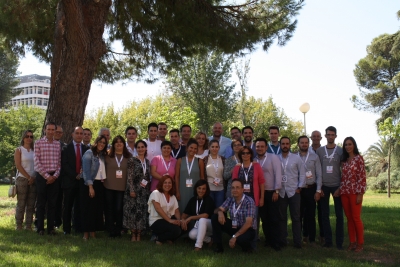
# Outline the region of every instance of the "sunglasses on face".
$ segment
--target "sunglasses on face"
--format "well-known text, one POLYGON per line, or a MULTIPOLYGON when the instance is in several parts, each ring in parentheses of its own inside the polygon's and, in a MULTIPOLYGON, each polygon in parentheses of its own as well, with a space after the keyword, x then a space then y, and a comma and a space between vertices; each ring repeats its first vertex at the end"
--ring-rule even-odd
POLYGON ((242 152, 242 155, 251 155, 251 152, 242 152))
POLYGON ((28 138, 33 139, 33 135, 26 135, 25 138, 28 138))

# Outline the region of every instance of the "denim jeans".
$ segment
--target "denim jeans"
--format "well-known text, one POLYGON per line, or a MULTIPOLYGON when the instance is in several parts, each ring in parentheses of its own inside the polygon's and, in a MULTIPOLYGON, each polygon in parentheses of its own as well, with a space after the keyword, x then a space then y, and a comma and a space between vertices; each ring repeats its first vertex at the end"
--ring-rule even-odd
POLYGON ((216 207, 218 208, 219 207, 223 204, 224 200, 224 196, 225 196, 224 190, 220 190, 222 191, 210 191, 210 195, 213 200, 214 200, 215 206, 216 207))
MULTIPOLYGON (((325 244, 329 245, 333 245, 332 236, 332 231, 330 223, 330 209, 329 202, 331 193, 333 195, 335 191, 339 188, 339 186, 333 187, 322 186, 322 190, 324 194, 324 197, 321 197, 320 202, 321 203, 322 217, 324 232, 325 240, 325 244)), ((344 224, 343 211, 342 204, 340 196, 338 197, 333 197, 336 219, 336 246, 341 249, 344 239, 344 224)))

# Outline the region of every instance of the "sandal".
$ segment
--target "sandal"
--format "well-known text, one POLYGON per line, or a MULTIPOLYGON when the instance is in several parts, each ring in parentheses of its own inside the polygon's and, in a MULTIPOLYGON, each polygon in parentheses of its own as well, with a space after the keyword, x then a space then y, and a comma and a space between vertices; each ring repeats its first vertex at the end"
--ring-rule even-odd
POLYGON ((363 244, 357 244, 356 248, 355 248, 354 252, 359 253, 357 252, 362 252, 363 250, 363 244))
POLYGON ((354 251, 356 249, 357 245, 357 243, 355 242, 351 242, 348 247, 347 250, 348 251, 354 251))
POLYGON ((137 231, 132 230, 131 233, 131 241, 133 242, 137 241, 137 231))
POLYGON ((140 241, 141 239, 141 231, 137 231, 136 234, 136 241, 140 241))

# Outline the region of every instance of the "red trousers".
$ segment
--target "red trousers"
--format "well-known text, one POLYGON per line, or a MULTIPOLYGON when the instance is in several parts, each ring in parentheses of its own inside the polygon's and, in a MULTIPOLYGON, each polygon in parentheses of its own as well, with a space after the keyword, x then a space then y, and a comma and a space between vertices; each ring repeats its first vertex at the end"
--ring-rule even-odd
POLYGON ((349 237, 351 244, 356 242, 359 244, 364 244, 364 227, 361 218, 362 203, 356 204, 357 194, 342 194, 341 197, 342 204, 345 214, 347 218, 347 224, 349 237))

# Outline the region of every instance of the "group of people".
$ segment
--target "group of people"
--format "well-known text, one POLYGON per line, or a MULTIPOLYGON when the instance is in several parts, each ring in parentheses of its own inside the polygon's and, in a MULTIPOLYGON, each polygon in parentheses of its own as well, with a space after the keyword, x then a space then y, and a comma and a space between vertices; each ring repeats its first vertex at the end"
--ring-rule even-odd
POLYGON ((15 150, 15 161, 18 172, 16 181, 17 189, 16 229, 21 230, 25 219, 25 228, 32 231, 33 215, 36 211, 36 228, 39 235, 45 235, 44 220, 47 214, 47 234, 56 235, 55 227, 62 225, 65 236, 71 233, 71 229, 83 234, 83 239, 95 238, 98 231, 107 231, 111 238, 129 230, 131 234, 131 241, 141 241, 143 231, 151 230, 155 244, 171 243, 184 234, 195 241, 195 251, 201 250, 204 243, 210 245, 215 244, 214 252, 223 252, 222 232, 230 235, 229 245, 232 249, 237 244, 247 253, 256 249, 261 219, 266 245, 278 251, 287 245, 288 230, 287 215, 288 207, 291 216, 294 248, 302 248, 303 243, 316 243, 316 210, 318 210, 319 235, 321 244, 325 247, 333 247, 329 207, 330 195, 333 195, 336 218, 336 247, 343 250, 344 234, 343 209, 346 215, 350 243, 347 250, 359 252, 363 250, 363 225, 361 219, 361 206, 366 187, 366 178, 364 162, 353 137, 344 138, 344 150, 335 144, 336 128, 329 126, 325 131, 327 146, 321 146, 321 132, 315 131, 311 134, 312 145, 306 135, 298 137, 297 144, 299 149, 297 153, 290 153, 292 142, 286 135, 281 137, 278 126, 269 126, 270 143, 264 138, 255 138, 253 129, 250 125, 241 129, 234 127, 230 130, 231 138, 224 137, 222 124, 217 122, 213 125, 211 137, 200 131, 192 139, 192 129, 188 124, 169 131, 165 123, 150 123, 147 128, 148 140, 137 140, 137 128, 130 126, 125 129, 125 137, 119 135, 111 139, 110 129, 101 128, 97 137, 91 145, 91 130, 76 126, 72 134, 73 141, 68 144, 61 143, 62 127, 53 123, 46 123, 45 136, 35 142, 31 130, 24 131, 20 146, 15 150))

